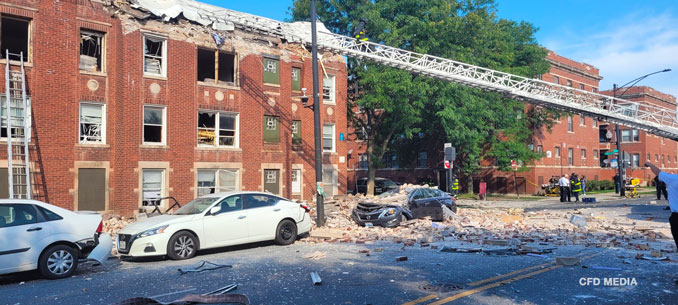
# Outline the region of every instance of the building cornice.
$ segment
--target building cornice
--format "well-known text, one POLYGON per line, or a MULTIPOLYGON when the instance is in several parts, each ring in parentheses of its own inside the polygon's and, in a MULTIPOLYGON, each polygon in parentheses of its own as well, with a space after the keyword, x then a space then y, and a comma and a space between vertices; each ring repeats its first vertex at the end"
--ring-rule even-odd
POLYGON ((570 66, 549 58, 545 58, 551 65, 563 70, 589 78, 598 81, 602 80, 603 78, 602 76, 596 75, 574 67, 570 66))

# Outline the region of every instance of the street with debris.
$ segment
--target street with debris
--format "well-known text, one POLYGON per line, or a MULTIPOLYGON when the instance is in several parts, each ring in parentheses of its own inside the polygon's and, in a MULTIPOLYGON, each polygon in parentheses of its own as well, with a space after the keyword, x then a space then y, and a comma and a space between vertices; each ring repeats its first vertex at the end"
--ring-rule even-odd
POLYGON ((671 304, 675 296, 675 278, 670 277, 678 264, 678 258, 668 232, 666 202, 645 198, 622 200, 607 194, 593 204, 562 204, 552 199, 526 201, 514 200, 492 201, 459 200, 458 216, 439 223, 423 219, 409 221, 396 228, 359 227, 347 220, 349 207, 355 200, 338 200, 328 214, 328 228, 316 229, 290 246, 280 246, 265 242, 203 251, 188 261, 173 261, 160 257, 127 261, 115 256, 99 267, 88 263, 72 277, 58 281, 44 280, 33 272, 0 277, 0 294, 5 295, 5 304, 115 304, 134 297, 145 297, 165 302, 179 299, 189 294, 203 294, 231 284, 238 284, 230 293, 247 295, 251 304, 606 304, 639 304, 649 301, 656 304, 671 304), (582 219, 578 226, 570 222, 573 217, 582 219))

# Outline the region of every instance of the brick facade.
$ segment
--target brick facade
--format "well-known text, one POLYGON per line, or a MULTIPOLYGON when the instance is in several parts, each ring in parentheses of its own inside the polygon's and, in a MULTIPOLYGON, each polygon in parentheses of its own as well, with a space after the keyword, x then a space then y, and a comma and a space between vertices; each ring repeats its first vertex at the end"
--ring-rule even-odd
MULTIPOLYGON (((210 29, 182 20, 173 23, 151 20, 140 22, 122 12, 111 10, 96 1, 13 1, 0 3, 1 18, 22 16, 30 21, 30 58, 26 72, 28 89, 32 98, 33 134, 31 157, 36 184, 33 193, 54 204, 77 211, 79 190, 78 171, 87 168, 104 168, 106 177, 106 209, 130 215, 140 207, 143 189, 141 176, 144 169, 163 169, 162 195, 176 197, 182 204, 197 196, 197 170, 203 168, 237 168, 238 188, 242 190, 264 190, 264 169, 277 169, 280 173, 280 196, 311 201, 315 192, 313 112, 302 106, 299 97, 302 92, 292 91, 291 67, 301 68, 301 87, 312 89, 311 55, 300 45, 290 44, 275 37, 235 30, 225 33, 225 43, 218 47, 211 36, 210 29), (233 148, 200 146, 197 142, 198 110, 216 111, 237 115, 238 127, 236 132, 239 144, 233 148), (235 83, 228 85, 197 82, 197 48, 228 52, 236 55, 235 83), (105 142, 100 144, 81 143, 79 138, 80 102, 90 102, 95 105, 105 105, 105 142), (80 30, 92 30, 104 33, 104 72, 86 72, 79 69, 80 30), (144 75, 144 35, 161 36, 166 42, 166 72, 164 76, 144 75), (160 145, 143 144, 144 105, 164 108, 165 141, 160 145), (279 84, 264 84, 263 55, 279 57, 279 84), (263 143, 264 115, 279 117, 279 143, 263 143), (292 120, 301 120, 301 145, 292 145, 292 120), (292 192, 292 169, 302 169, 301 193, 292 192)), ((324 164, 337 169, 337 193, 346 192, 345 142, 340 140, 339 134, 346 134, 346 71, 343 57, 327 53, 323 57, 323 67, 327 73, 335 75, 336 102, 332 104, 321 102, 321 122, 335 124, 335 152, 324 154, 324 164)), ((6 145, 0 145, 0 154, 7 159, 6 145)), ((7 62, 3 60, 0 65, 4 69, 7 62)), ((4 72, 0 78, 4 85, 4 72)))

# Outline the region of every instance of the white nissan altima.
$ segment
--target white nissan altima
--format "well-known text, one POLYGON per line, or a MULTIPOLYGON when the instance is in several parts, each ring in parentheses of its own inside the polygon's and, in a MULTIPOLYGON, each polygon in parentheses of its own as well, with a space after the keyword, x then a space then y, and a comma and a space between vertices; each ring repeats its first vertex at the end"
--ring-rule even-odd
POLYGON ((307 206, 271 194, 258 192, 225 192, 206 195, 193 200, 171 214, 152 217, 132 223, 119 231, 116 242, 118 253, 124 256, 134 257, 167 255, 169 258, 179 260, 194 257, 197 250, 270 240, 282 245, 292 244, 299 235, 311 231, 311 220, 307 206))
POLYGON ((0 274, 12 273, 37 269, 46 277, 50 279, 64 278, 72 275, 75 271, 81 258, 93 259, 101 263, 107 259, 111 252, 113 244, 110 236, 102 231, 102 216, 95 212, 74 212, 51 205, 40 201, 20 199, 1 199, 0 204, 0 274))

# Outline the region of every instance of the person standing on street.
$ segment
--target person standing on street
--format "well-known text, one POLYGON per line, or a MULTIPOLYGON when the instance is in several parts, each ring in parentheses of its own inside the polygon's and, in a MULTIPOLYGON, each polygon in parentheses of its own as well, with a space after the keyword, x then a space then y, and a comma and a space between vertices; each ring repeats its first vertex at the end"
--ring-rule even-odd
POLYGON ((658 179, 665 183, 667 187, 669 198, 668 196, 669 205, 671 213, 669 220, 671 231, 677 250, 678 248, 678 174, 670 174, 666 172, 663 172, 657 167, 649 161, 645 162, 645 166, 649 167, 655 175, 657 175, 658 179))
POLYGON ((558 184, 560 188, 560 193, 561 197, 560 198, 560 202, 566 202, 566 198, 567 198, 567 202, 570 202, 570 190, 569 188, 570 182, 567 174, 565 174, 559 179, 558 184))
POLYGON ((575 201, 575 202, 579 202, 579 193, 582 191, 581 186, 581 182, 578 177, 577 174, 573 173, 571 177, 571 184, 572 192, 576 200, 575 201))
POLYGON ((658 176, 657 175, 654 179, 654 181, 656 189, 657 200, 661 200, 661 195, 663 194, 665 199, 668 200, 667 190, 666 185, 663 181, 660 180, 658 176))
POLYGON ((586 186, 587 180, 585 176, 582 176, 581 180, 582 190, 582 195, 586 195, 586 186))

